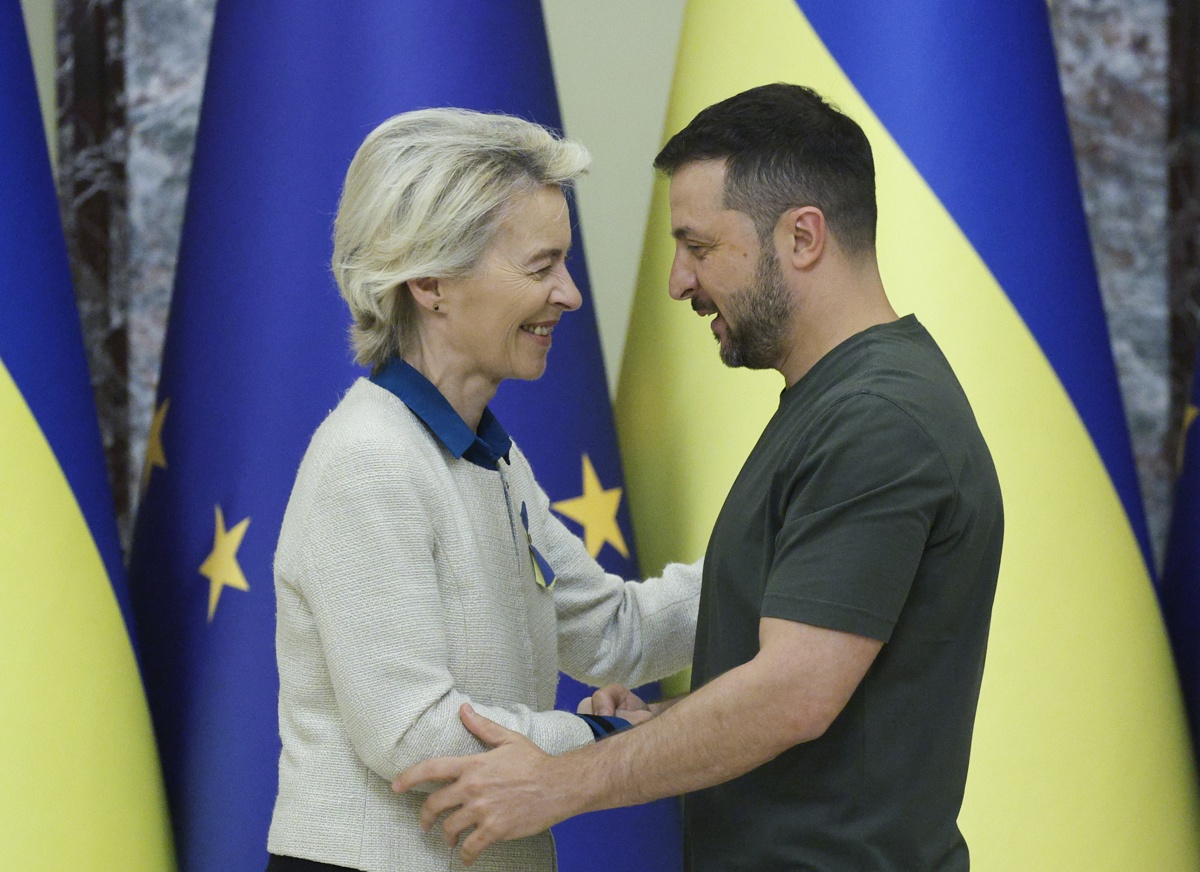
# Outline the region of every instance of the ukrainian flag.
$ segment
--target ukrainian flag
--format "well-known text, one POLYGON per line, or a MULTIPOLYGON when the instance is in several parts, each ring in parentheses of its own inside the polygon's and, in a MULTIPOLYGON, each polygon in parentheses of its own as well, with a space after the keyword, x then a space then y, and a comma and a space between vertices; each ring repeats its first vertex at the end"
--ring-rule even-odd
MULTIPOLYGON (((1044 1, 982 0, 968 3, 787 0, 691 0, 687 6, 667 122, 669 135, 709 104, 756 85, 782 80, 812 86, 861 123, 875 150, 880 218, 878 252, 884 281, 898 312, 916 312, 946 352, 966 389, 993 452, 1006 501, 1006 541, 961 824, 977 870, 1200 869, 1200 803, 1175 675, 1151 583, 1145 527, 1078 188, 1044 1)), ((672 254, 665 180, 658 181, 618 396, 618 419, 639 543, 648 566, 699 555, 732 479, 777 403, 781 382, 771 374, 724 370, 705 326, 665 293, 672 254)))
POLYGON ((0 650, 4 662, 0 682, 0 868, 7 870, 165 870, 173 868, 165 802, 149 715, 128 626, 128 603, 111 499, 19 0, 0 1, 0 228, 0 650))

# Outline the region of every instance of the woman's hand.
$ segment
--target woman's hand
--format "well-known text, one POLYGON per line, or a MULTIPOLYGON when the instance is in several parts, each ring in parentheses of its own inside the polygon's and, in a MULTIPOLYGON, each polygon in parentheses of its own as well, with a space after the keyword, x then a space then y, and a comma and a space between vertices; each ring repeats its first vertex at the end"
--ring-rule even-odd
POLYGON ((655 716, 654 712, 650 710, 632 709, 624 709, 618 708, 615 712, 615 717, 623 719, 630 723, 633 727, 646 722, 655 716))
POLYGON ((596 690, 591 697, 581 701, 577 709, 578 713, 621 717, 633 724, 641 723, 653 716, 652 708, 629 689, 617 684, 611 684, 596 690))

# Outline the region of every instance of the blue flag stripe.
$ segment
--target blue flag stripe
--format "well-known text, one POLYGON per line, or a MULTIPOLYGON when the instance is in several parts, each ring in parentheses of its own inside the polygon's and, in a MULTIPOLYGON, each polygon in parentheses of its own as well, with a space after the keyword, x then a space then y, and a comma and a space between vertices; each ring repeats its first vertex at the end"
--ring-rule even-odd
POLYGON ((1061 97, 1046 4, 1040 0, 1011 3, 884 4, 854 0, 835 4, 796 0, 801 9, 854 84, 961 227, 1024 319, 1071 397, 1112 478, 1149 565, 1153 565, 1147 529, 1080 196, 1068 127, 1061 97), (936 93, 937 99, 913 98, 936 93))
POLYGON ((88 371, 79 319, 75 303, 23 17, 18 1, 0 3, 0 81, 6 84, 4 99, 0 101, 0 151, 5 169, 0 175, 0 226, 0 274, 3 278, 4 317, 0 319, 0 356, 42 430, 75 495, 104 562, 128 628, 132 626, 108 478, 94 473, 105 468, 92 391, 84 375, 88 371))

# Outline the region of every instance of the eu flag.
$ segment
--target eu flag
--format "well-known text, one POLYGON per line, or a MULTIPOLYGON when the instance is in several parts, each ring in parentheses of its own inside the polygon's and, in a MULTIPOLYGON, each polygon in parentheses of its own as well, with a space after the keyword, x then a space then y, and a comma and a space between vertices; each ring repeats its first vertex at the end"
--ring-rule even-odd
POLYGON ((0 780, 0 869, 118 869, 145 872, 172 869, 170 834, 154 739, 129 627, 128 601, 112 503, 20 3, 0 0, 0 213, 0 658, 0 742, 4 767, 0 780))
MULTIPOLYGON (((248 4, 230 1, 218 5, 156 410, 149 445, 131 571, 137 621, 145 649, 145 672, 164 765, 182 868, 190 872, 261 869, 276 787, 277 735, 272 557, 291 483, 312 432, 358 374, 346 345, 348 316, 329 274, 332 220, 345 171, 364 135, 392 114, 421 107, 452 106, 517 115, 558 129, 560 119, 540 6, 537 1, 436 4, 411 0, 363 3, 248 4)), ((586 307, 559 326, 547 376, 536 383, 503 385, 492 407, 527 455, 554 504, 609 569, 629 575, 636 567, 594 317, 586 307)), ((562 869, 678 867, 679 847, 675 807, 669 802, 569 822, 558 830, 562 869)), ((575 245, 569 266, 587 301, 582 245, 575 245)), ((565 704, 573 706, 584 690, 564 684, 565 704)))
POLYGON ((1159 592, 1164 615, 1172 643, 1178 672, 1190 718, 1194 748, 1200 748, 1200 434, 1194 426, 1200 411, 1200 381, 1194 378, 1189 402, 1185 409, 1181 442, 1181 466, 1175 492, 1175 500, 1166 556, 1159 592))

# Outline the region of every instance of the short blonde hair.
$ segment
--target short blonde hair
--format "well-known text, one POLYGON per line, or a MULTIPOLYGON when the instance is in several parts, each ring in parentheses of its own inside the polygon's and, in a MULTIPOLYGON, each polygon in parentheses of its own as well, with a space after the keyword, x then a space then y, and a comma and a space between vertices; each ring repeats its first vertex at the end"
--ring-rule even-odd
POLYGON ((388 119, 371 132, 359 148, 347 172, 335 223, 332 269, 342 295, 352 312, 351 340, 357 362, 375 370, 410 346, 415 336, 415 304, 405 285, 409 280, 426 277, 449 278, 468 274, 477 265, 496 233, 505 205, 515 196, 549 184, 565 188, 585 171, 591 159, 583 145, 559 138, 538 124, 509 116, 443 108, 407 112, 388 119))

